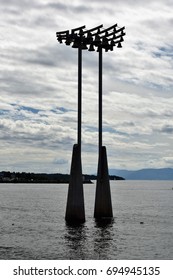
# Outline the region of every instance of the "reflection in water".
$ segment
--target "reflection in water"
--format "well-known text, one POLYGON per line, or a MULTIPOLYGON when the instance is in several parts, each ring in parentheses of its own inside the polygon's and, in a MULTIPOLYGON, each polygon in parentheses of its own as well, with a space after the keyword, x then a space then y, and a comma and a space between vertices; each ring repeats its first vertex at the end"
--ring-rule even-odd
POLYGON ((66 224, 66 229, 64 237, 65 239, 65 245, 68 247, 67 250, 69 253, 68 259, 85 259, 86 252, 85 248, 86 236, 86 228, 84 224, 76 225, 74 225, 66 224))
POLYGON ((64 236, 65 244, 66 259, 109 259, 117 250, 115 236, 113 232, 114 220, 112 219, 95 220, 93 219, 92 223, 87 224, 87 223, 80 225, 72 225, 66 224, 64 236))
POLYGON ((115 248, 116 249, 113 238, 113 224, 114 220, 112 219, 104 219, 97 221, 96 219, 95 224, 94 245, 94 255, 96 259, 108 259, 109 253, 109 251, 113 251, 112 250, 113 245, 115 248))

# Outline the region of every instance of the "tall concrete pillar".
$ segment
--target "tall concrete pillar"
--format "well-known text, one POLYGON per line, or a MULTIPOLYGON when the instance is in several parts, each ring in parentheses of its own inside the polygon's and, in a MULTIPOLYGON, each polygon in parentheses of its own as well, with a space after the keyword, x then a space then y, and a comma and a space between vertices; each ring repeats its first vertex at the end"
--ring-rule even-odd
POLYGON ((106 147, 104 146, 102 146, 99 155, 98 170, 97 177, 96 190, 95 201, 94 218, 99 219, 108 218, 112 218, 113 216, 112 206, 111 195, 109 179, 108 168, 107 158, 106 147))
POLYGON ((72 161, 71 164, 70 180, 69 184, 67 200, 66 211, 65 220, 70 223, 81 223, 85 222, 85 216, 84 201, 83 184, 82 171, 81 156, 81 152, 80 145, 76 144, 73 147, 72 161))
POLYGON ((99 51, 99 105, 99 136, 99 155, 97 177, 96 189, 95 202, 94 217, 97 219, 107 218, 111 218, 113 217, 112 208, 111 195, 109 179, 108 167, 107 158, 106 147, 102 145, 102 48, 100 48, 99 51))

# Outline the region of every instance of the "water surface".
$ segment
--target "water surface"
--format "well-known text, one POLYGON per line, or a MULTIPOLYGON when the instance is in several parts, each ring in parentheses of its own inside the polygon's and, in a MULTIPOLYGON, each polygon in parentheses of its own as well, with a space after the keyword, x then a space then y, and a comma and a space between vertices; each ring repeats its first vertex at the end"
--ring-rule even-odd
POLYGON ((0 259, 109 259, 173 259, 173 189, 173 181, 111 181, 111 188, 114 219, 111 224, 97 224, 93 218, 95 191, 95 184, 91 185, 84 185, 86 221, 82 226, 70 226, 66 224, 64 218, 68 185, 42 184, 0 184, 0 259))

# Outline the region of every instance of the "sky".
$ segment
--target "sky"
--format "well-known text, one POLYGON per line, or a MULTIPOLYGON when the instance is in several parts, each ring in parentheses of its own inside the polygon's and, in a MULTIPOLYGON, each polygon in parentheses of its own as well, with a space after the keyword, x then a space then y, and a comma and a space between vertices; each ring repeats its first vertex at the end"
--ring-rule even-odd
MULTIPOLYGON (((121 169, 136 170, 144 168, 156 168, 173 167, 173 28, 173 0, 126 0, 122 1, 80 0, 1 0, 0 18, 1 16, 0 32, 0 170, 55 173, 70 173, 72 147, 77 141, 77 50, 63 44, 59 44, 56 39, 56 32, 71 29, 84 25, 89 29, 101 24, 106 28, 117 23, 119 27, 125 26, 126 35, 121 49, 115 48, 113 52, 103 53, 103 144, 107 147, 108 164, 110 169, 121 169)), ((98 152, 98 52, 83 51, 82 100, 82 172, 93 174, 97 172, 98 152)))

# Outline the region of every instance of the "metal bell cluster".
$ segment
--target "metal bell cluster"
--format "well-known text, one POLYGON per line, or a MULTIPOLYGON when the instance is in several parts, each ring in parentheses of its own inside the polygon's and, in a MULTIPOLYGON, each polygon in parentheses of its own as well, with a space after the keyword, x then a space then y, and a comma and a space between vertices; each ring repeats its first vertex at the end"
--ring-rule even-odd
POLYGON ((91 29, 87 30, 86 30, 85 26, 82 26, 78 28, 72 29, 71 32, 69 30, 58 32, 56 32, 56 36, 59 43, 63 43, 63 42, 68 46, 72 45, 72 48, 76 48, 84 50, 93 51, 98 51, 98 53, 100 49, 105 49, 106 52, 111 51, 113 51, 114 47, 121 48, 122 48, 122 42, 124 41, 123 36, 127 35, 124 31, 125 27, 119 28, 118 28, 117 24, 114 24, 114 25, 108 28, 104 29, 102 24, 100 25, 91 29))

